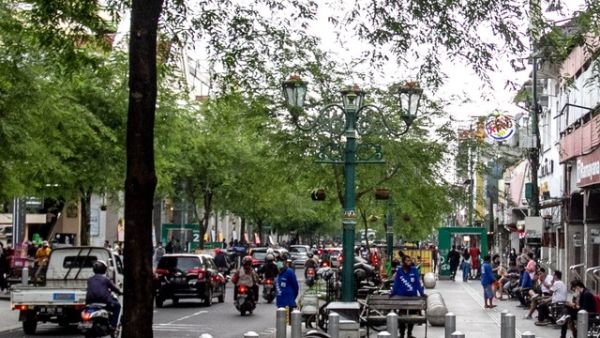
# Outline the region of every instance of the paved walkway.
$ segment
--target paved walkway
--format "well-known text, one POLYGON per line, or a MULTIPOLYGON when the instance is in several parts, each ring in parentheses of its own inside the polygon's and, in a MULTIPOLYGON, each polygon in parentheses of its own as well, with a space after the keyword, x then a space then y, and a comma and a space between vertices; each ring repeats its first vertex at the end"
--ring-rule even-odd
MULTIPOLYGON (((426 290, 427 293, 439 292, 442 294, 448 310, 456 315, 456 329, 464 333, 466 338, 500 338, 500 312, 505 309, 516 316, 516 337, 521 337, 522 333, 529 331, 535 334, 536 338, 556 338, 560 336, 560 331, 552 326, 539 327, 534 325, 536 314, 534 312, 534 319, 524 319, 527 313, 526 309, 516 307, 519 302, 515 300, 493 301, 498 306, 493 309, 484 309, 483 292, 481 285, 478 280, 466 282, 438 281, 435 289, 426 290)), ((428 338, 444 338, 445 328, 428 326, 428 338)), ((415 326, 413 335, 417 337, 424 337, 424 326, 415 326)), ((376 337, 376 334, 371 334, 371 337, 376 337)))
POLYGON ((7 331, 21 327, 21 323, 18 321, 19 313, 18 311, 12 311, 10 307, 10 301, 5 299, 0 299, 0 332, 7 331))

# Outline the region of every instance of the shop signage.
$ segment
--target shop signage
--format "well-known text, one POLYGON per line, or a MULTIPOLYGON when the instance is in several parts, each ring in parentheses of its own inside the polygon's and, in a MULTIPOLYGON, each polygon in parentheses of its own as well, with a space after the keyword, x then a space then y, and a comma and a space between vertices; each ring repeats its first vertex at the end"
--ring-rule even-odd
POLYGON ((514 135, 516 126, 511 116, 506 114, 497 112, 491 115, 486 119, 484 127, 486 134, 491 138, 496 141, 507 141, 514 135))
POLYGON ((584 156, 578 157, 577 162, 577 187, 583 187, 600 183, 600 148, 598 148, 589 154, 584 156))

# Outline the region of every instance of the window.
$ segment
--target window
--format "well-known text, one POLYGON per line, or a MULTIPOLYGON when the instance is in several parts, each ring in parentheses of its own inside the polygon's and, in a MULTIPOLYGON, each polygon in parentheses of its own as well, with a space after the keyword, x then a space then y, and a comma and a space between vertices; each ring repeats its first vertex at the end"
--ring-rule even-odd
POLYGON ((182 256, 180 257, 162 257, 160 261, 157 268, 162 269, 166 269, 170 271, 174 270, 187 271, 194 268, 199 268, 204 266, 198 257, 192 257, 182 256))
POLYGON ((85 268, 91 268, 93 267, 93 263, 98 260, 96 256, 85 256, 81 255, 83 256, 66 256, 63 262, 63 268, 69 269, 76 268, 74 269, 85 268))
POLYGON ((119 256, 113 256, 115 257, 115 261, 117 270, 118 273, 123 274, 124 272, 123 265, 121 260, 119 256))

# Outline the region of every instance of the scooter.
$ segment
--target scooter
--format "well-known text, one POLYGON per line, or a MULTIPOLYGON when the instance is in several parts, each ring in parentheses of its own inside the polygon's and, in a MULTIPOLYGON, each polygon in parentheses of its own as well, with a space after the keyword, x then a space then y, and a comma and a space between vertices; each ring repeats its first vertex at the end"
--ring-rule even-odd
POLYGON ((110 336, 114 338, 118 337, 120 332, 120 325, 114 329, 110 324, 110 317, 112 313, 106 309, 106 304, 95 303, 86 305, 81 314, 82 321, 79 323, 78 327, 83 333, 86 338, 110 336))
POLYGON ((275 298, 275 291, 272 279, 265 279, 263 283, 263 292, 262 296, 270 305, 275 298))
POLYGON ((243 284, 237 285, 237 298, 235 304, 236 309, 240 312, 243 317, 246 313, 251 314, 256 307, 256 304, 254 300, 254 296, 252 294, 251 288, 243 284))

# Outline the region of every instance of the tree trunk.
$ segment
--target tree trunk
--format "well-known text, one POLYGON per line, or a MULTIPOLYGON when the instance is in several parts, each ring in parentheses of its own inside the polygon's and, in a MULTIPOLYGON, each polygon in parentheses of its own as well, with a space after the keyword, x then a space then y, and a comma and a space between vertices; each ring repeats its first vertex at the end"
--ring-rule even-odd
POLYGON ((91 210, 90 212, 92 190, 91 188, 87 190, 82 189, 81 194, 80 200, 81 210, 80 226, 81 230, 80 237, 81 235, 80 242, 81 246, 86 246, 90 245, 90 220, 91 210))
POLYGON ((205 245, 204 237, 207 232, 210 219, 211 210, 212 206, 212 200, 213 194, 210 189, 205 189, 203 195, 203 204, 204 210, 200 232, 200 249, 204 249, 204 243, 205 245))
POLYGON ((125 228, 124 263, 127 267, 124 277, 124 303, 122 336, 130 338, 153 338, 152 325, 153 321, 152 254, 152 215, 154 194, 157 181, 155 172, 153 143, 157 88, 156 59, 158 22, 163 4, 163 0, 132 0, 129 52, 129 97, 127 135, 127 163, 125 187, 125 228))
POLYGON ((261 242, 260 246, 265 246, 263 236, 263 223, 262 219, 258 219, 257 222, 258 235, 259 239, 261 242))
POLYGON ((246 220, 243 216, 241 219, 240 230, 240 242, 245 244, 246 242, 244 235, 246 231, 246 220))

